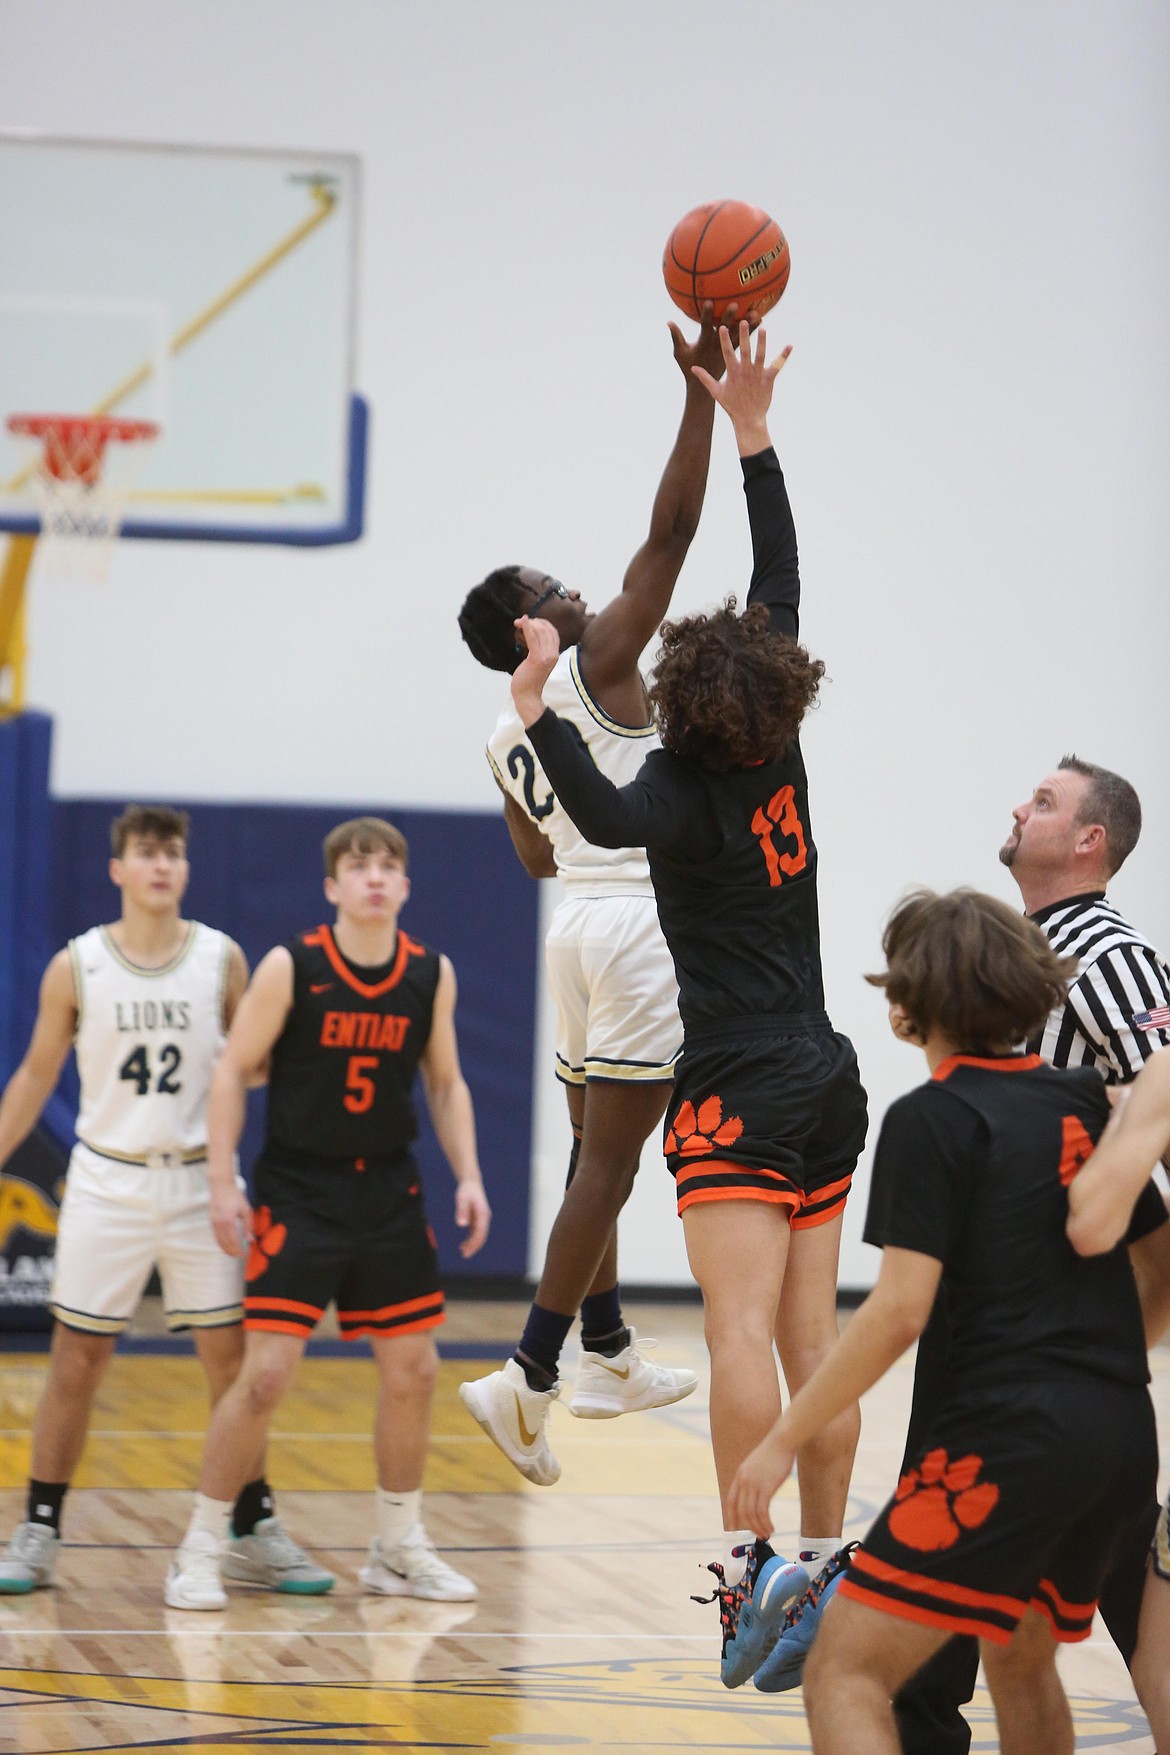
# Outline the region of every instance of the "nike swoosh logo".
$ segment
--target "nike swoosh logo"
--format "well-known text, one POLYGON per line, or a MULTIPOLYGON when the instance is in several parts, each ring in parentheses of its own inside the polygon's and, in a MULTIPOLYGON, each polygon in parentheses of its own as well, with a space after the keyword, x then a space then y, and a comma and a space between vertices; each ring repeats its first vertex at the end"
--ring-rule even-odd
POLYGON ((335 984, 331 982, 323 984, 311 984, 310 991, 314 995, 323 993, 332 990, 335 984))
POLYGON ((517 1417, 520 1435, 523 1443, 528 1446, 533 1446, 538 1442, 540 1435, 539 1423, 536 1432, 530 1432, 525 1425, 522 1409, 518 1394, 514 1389, 513 1393, 516 1404, 517 1417))
POLYGON ((613 1366, 606 1363, 604 1359, 598 1358, 596 1362, 601 1365, 609 1373, 622 1380, 628 1380, 630 1373, 629 1367, 620 1370, 613 1366))

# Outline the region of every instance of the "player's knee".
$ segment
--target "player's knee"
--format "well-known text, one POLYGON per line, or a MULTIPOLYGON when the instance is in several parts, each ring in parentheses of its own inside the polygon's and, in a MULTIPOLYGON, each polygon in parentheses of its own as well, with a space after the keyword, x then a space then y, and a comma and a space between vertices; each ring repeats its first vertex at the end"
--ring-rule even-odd
POLYGON ((414 1400, 431 1397, 438 1381, 439 1365, 437 1351, 432 1344, 387 1347, 379 1363, 382 1382, 387 1393, 395 1397, 414 1400))
POLYGON ((772 1346, 772 1311, 762 1307, 737 1301, 733 1291, 708 1294, 704 1287, 704 1329, 708 1348, 713 1354, 728 1349, 739 1350, 745 1347, 763 1348, 770 1353, 772 1346))
POLYGON ((83 1395, 91 1393, 106 1369, 112 1351, 109 1337, 85 1334, 79 1331, 61 1328, 58 1333, 51 1364, 52 1379, 55 1387, 71 1395, 83 1395))
POLYGON ((289 1384, 291 1372, 282 1365, 267 1362, 246 1368, 240 1380, 240 1386, 250 1413, 254 1416, 270 1414, 279 1404, 289 1384))

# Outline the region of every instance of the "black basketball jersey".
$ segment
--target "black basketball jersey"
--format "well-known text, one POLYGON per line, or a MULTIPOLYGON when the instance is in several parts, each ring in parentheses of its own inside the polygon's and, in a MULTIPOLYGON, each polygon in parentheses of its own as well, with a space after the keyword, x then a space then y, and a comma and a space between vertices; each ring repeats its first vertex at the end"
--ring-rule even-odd
MULTIPOLYGON (((584 834, 599 846, 646 846, 663 932, 675 960, 684 1028, 757 1015, 762 1018, 821 1011, 824 1004, 816 878, 817 854, 811 829, 805 768, 798 740, 777 760, 728 772, 714 773, 665 750, 651 753, 635 781, 619 790, 594 768, 570 724, 548 711, 527 733, 562 804, 584 834)), ((798 635, 799 571, 795 529, 782 472, 773 449, 742 460, 755 564, 747 601, 767 605, 773 629, 794 639, 798 635)))
POLYGON ((1148 1382, 1144 1333, 1134 1277, 1124 1242, 1108 1254, 1082 1259, 1066 1238, 1068 1184, 1091 1153, 1110 1115, 1103 1084, 1096 1071, 1052 1069, 1036 1055, 983 1059, 955 1056, 941 1064, 930 1082, 896 1101, 886 1115, 875 1157, 864 1240, 879 1247, 900 1247, 933 1257, 944 1265, 942 1283, 950 1327, 945 1373, 950 1392, 978 1385, 1027 1380, 1039 1371, 1065 1368, 1136 1384, 1148 1382))
POLYGON ((399 928, 394 957, 376 970, 353 965, 342 954, 329 927, 322 926, 288 943, 294 966, 294 1002, 273 1051, 269 1080, 265 1157, 277 1160, 286 1152, 345 1161, 400 1153, 418 1134, 411 1093, 417 1065, 430 1037, 434 999, 440 972, 440 955, 413 940, 399 928))

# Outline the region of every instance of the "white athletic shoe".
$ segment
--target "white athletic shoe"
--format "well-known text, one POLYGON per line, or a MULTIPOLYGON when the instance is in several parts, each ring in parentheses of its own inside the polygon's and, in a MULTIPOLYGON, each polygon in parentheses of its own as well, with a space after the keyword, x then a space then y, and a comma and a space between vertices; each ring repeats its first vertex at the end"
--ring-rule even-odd
MULTIPOLYGON (((630 1328, 630 1344, 615 1356, 608 1356, 582 1349, 569 1413, 577 1417, 591 1419, 611 1418, 626 1413, 671 1405, 692 1393, 699 1380, 690 1370, 653 1365, 644 1358, 638 1348, 636 1330, 630 1328)), ((640 1344, 650 1349, 657 1343, 648 1339, 640 1344)))
POLYGON ((522 1366, 510 1359, 500 1371, 460 1385, 459 1395, 472 1417, 525 1478, 537 1485, 553 1485, 560 1477, 561 1469, 548 1444, 545 1429, 551 1407, 560 1394, 560 1384, 545 1392, 530 1390, 522 1366))
POLYGON ((466 1602, 478 1597, 477 1587, 471 1580, 457 1572, 438 1555, 423 1525, 417 1522, 395 1548, 384 1548, 376 1536, 371 1542, 367 1563, 359 1569, 360 1581, 365 1592, 387 1596, 404 1596, 439 1601, 466 1602))
POLYGON ((230 1579, 261 1585, 278 1592, 305 1595, 321 1595, 331 1590, 335 1582, 334 1575, 316 1564, 310 1557, 286 1532, 276 1516, 259 1520, 251 1534, 231 1539, 220 1560, 220 1573, 230 1579))
POLYGON ((28 1520, 17 1526, 0 1561, 0 1594, 26 1594, 50 1584, 60 1544, 59 1534, 49 1525, 28 1520))
POLYGON ((164 1584, 164 1600, 170 1608, 197 1611, 214 1611, 227 1607, 227 1597, 222 1584, 219 1566, 221 1544, 208 1532, 195 1530, 177 1551, 164 1584))

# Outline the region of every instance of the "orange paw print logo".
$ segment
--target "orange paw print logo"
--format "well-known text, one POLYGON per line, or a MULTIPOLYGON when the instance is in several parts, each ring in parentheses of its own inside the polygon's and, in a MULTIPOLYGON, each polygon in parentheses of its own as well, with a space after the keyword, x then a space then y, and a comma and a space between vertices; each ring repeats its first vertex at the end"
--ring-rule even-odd
POLYGON ((999 1500, 999 1488, 992 1483, 978 1480, 984 1462, 973 1454, 950 1462, 945 1449, 939 1448, 928 1453, 919 1465, 900 1478, 888 1521, 890 1532, 901 1544, 921 1552, 933 1552, 950 1548, 957 1542, 964 1529, 975 1529, 985 1522, 999 1500))
POLYGON ((743 1121, 736 1116, 723 1121, 722 1099, 713 1094, 701 1104, 697 1113, 689 1099, 680 1106, 665 1140, 664 1149, 665 1154, 679 1153, 685 1156, 705 1155, 711 1153, 714 1147, 732 1145, 743 1134, 743 1121))
POLYGON ((273 1224, 271 1210, 266 1206, 256 1210, 253 1215, 253 1235, 245 1272, 246 1281, 252 1282, 266 1271, 271 1258, 278 1254, 283 1247, 287 1236, 287 1227, 281 1223, 273 1224))

